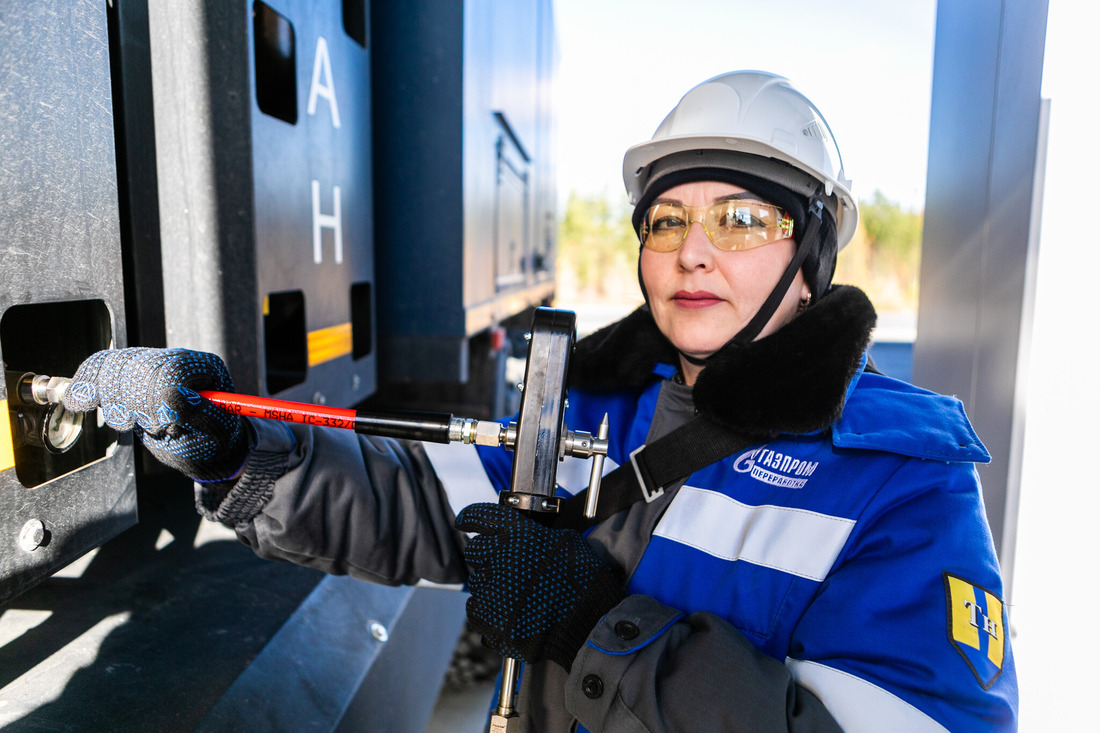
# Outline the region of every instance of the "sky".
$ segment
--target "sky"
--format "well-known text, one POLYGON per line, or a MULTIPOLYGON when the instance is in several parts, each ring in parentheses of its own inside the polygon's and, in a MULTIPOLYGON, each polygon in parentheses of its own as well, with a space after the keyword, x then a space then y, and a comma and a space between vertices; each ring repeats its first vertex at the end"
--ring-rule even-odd
POLYGON ((935 0, 815 2, 804 0, 631 0, 554 0, 561 61, 556 92, 558 103, 558 178, 560 194, 625 196, 621 177, 622 155, 629 146, 648 140, 666 114, 691 87, 722 72, 755 68, 784 75, 816 104, 832 128, 857 196, 868 198, 876 188, 908 208, 923 208, 930 103, 935 13, 935 0))

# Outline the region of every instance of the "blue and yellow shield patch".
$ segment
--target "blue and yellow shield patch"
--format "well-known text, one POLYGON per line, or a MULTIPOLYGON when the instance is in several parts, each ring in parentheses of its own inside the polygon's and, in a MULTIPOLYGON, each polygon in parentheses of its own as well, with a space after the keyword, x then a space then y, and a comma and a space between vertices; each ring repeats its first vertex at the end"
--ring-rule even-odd
POLYGON ((1007 628, 1003 605, 1000 598, 988 590, 945 572, 944 579, 946 592, 949 635, 952 644, 962 655, 984 689, 989 689, 1002 670, 1007 628))

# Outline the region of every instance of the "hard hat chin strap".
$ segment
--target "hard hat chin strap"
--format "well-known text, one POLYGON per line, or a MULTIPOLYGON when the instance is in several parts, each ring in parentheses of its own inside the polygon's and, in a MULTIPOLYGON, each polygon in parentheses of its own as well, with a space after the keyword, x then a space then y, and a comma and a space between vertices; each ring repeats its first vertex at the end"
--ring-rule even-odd
MULTIPOLYGON (((823 203, 818 193, 809 201, 809 220, 793 258, 766 300, 751 320, 729 342, 739 345, 747 345, 755 339, 777 310, 795 277, 812 248, 816 246, 822 222, 823 203)), ((697 366, 706 366, 707 358, 700 359, 680 351, 680 356, 690 363, 697 366)))
POLYGON ((823 203, 816 193, 811 199, 809 205, 809 221, 792 260, 762 306, 746 326, 733 337, 732 342, 743 345, 753 341, 775 313, 811 249, 816 246, 822 220, 823 203))
POLYGON ((811 249, 817 246, 817 232, 821 232, 823 201, 815 195, 810 200, 810 220, 807 224, 798 248, 783 274, 756 314, 737 334, 731 341, 742 346, 753 341, 775 313, 794 280, 811 249))

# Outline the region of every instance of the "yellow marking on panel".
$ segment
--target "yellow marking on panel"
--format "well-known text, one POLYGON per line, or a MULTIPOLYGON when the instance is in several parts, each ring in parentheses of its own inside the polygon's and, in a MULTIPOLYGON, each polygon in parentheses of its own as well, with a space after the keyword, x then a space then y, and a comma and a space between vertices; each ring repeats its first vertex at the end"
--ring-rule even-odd
POLYGON ((352 349, 352 324, 348 322, 331 327, 309 332, 307 336, 308 364, 311 367, 351 353, 352 349))
POLYGON ((265 295, 263 299, 262 308, 262 315, 266 317, 270 314, 270 307, 269 296, 265 295))
POLYGON ((980 650, 979 630, 971 622, 971 610, 976 602, 973 586, 948 574, 951 594, 952 633, 955 641, 980 650), (970 605, 965 605, 968 600, 970 605))
POLYGON ((985 594, 987 607, 986 608, 988 619, 997 623, 993 633, 989 634, 990 638, 987 655, 990 660, 998 669, 1002 668, 1004 648, 1004 634, 1003 609, 1001 601, 995 596, 987 592, 985 594))
POLYGON ((8 400, 0 400, 0 472, 15 466, 13 436, 11 430, 10 415, 8 409, 8 400))

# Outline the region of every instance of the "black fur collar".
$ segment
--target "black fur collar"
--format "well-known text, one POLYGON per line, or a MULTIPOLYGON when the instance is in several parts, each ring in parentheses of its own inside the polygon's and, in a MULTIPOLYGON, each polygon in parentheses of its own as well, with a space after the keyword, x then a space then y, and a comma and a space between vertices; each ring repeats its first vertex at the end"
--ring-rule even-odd
MULTIPOLYGON (((743 346, 728 344, 712 357, 692 388, 698 412, 736 431, 753 436, 811 432, 829 427, 841 414, 849 381, 856 373, 876 319, 874 308, 862 290, 849 286, 834 286, 819 302, 773 334, 743 346)), ((659 363, 679 365, 678 353, 658 329, 647 306, 642 306, 631 314, 579 341, 571 365, 571 385, 581 389, 600 392, 640 389, 656 378, 652 369, 659 363)))

